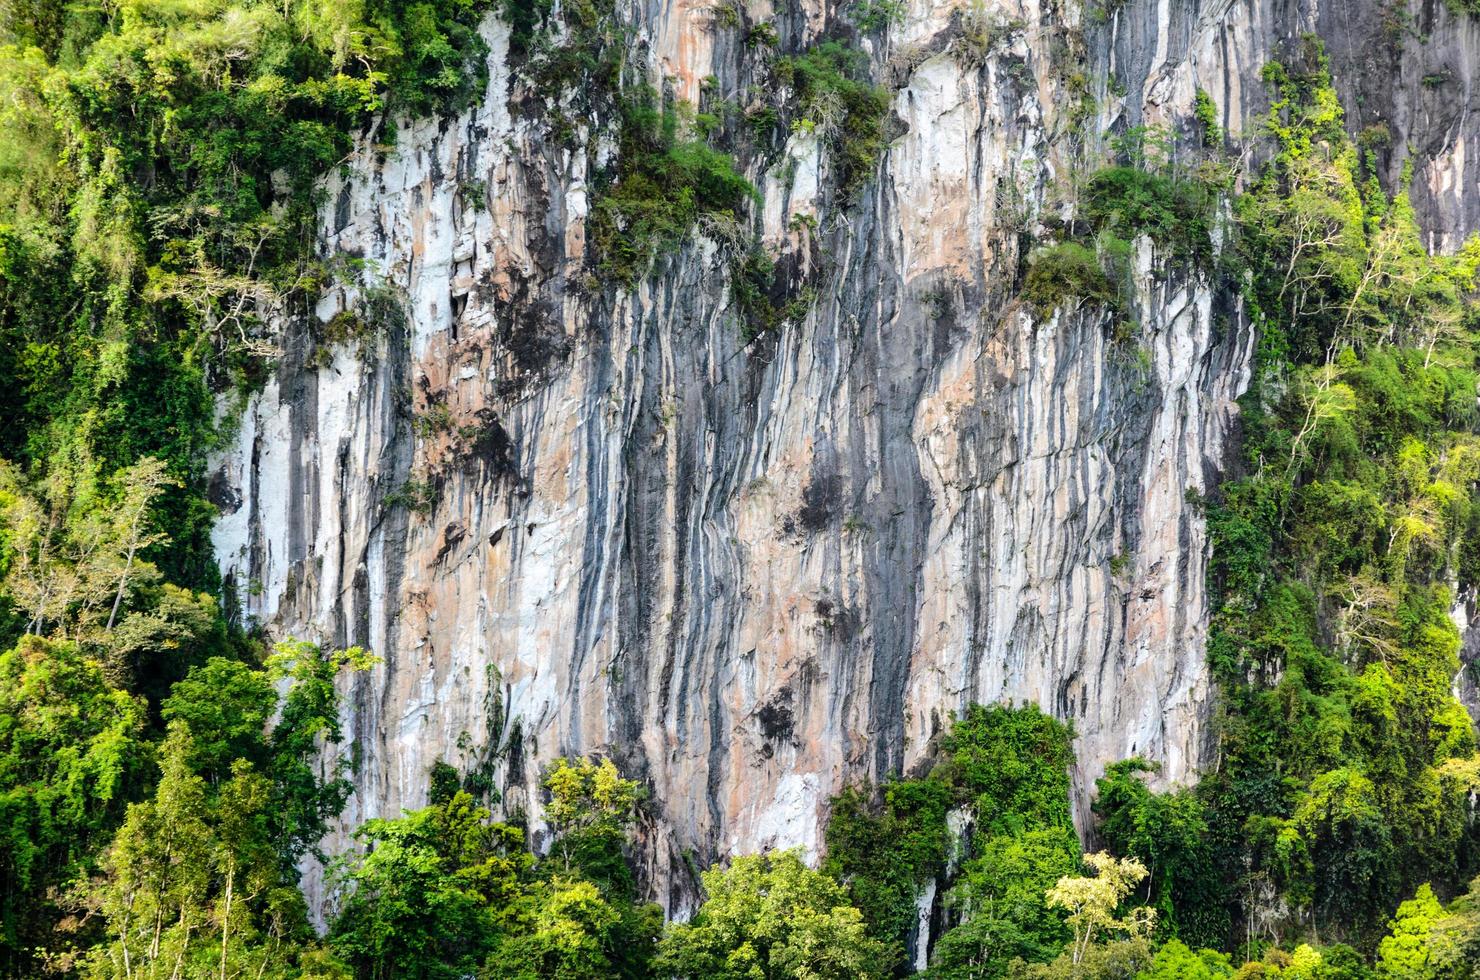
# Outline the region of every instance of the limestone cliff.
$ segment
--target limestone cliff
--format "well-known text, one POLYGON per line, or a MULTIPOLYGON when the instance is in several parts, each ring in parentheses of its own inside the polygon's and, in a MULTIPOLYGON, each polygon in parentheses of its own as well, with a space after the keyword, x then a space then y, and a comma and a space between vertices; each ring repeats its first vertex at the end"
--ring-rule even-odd
MULTIPOLYGON (((244 616, 276 634, 372 648, 381 665, 349 681, 348 723, 359 765, 343 827, 423 803, 432 762, 487 767, 508 805, 539 821, 538 767, 560 753, 606 753, 652 788, 658 818, 645 832, 650 887, 676 913, 693 897, 686 861, 773 846, 819 848, 828 797, 844 784, 917 766, 951 712, 972 701, 1032 700, 1076 725, 1078 810, 1105 763, 1138 753, 1162 762, 1162 779, 1185 780, 1210 759, 1210 689, 1204 658, 1207 546, 1197 500, 1219 480, 1250 368, 1253 334, 1236 299, 1139 241, 1132 338, 1118 337, 1098 310, 1073 308, 1042 320, 1015 297, 1024 253, 1044 221, 1072 218, 1077 175, 1105 153, 1107 134, 1150 122, 1186 131, 1197 88, 1211 93, 1233 138, 1252 131, 1267 105, 1258 70, 1300 30, 1325 31, 1336 60, 1370 57, 1362 32, 1386 30, 1322 5, 1270 0, 1134 0, 1082 8, 1071 0, 910 1, 888 30, 858 37, 891 98, 890 145, 855 202, 838 200, 834 162, 815 134, 795 131, 778 154, 745 159, 760 196, 748 228, 818 289, 806 316, 747 344, 727 278, 723 230, 703 229, 630 290, 593 283, 585 259, 593 161, 612 151, 602 120, 577 119, 590 155, 552 137, 546 103, 520 76, 507 25, 488 19, 489 85, 480 106, 454 118, 402 123, 390 149, 371 133, 325 188, 320 251, 365 260, 366 271, 322 300, 316 323, 280 323, 277 372, 247 406, 214 482, 224 513, 214 540, 244 616), (376 307, 375 330, 335 345, 336 313, 376 307), (992 43, 967 51, 965 34, 987 17, 992 43)), ((1478 29, 1433 1, 1419 10, 1466 101, 1441 100, 1401 58, 1402 83, 1382 93, 1395 147, 1415 145, 1417 202, 1437 246, 1452 246, 1478 222, 1469 71, 1478 29)), ((617 15, 636 29, 628 64, 679 101, 746 92, 758 55, 708 0, 622 0, 617 15)), ((850 27, 829 0, 749 1, 744 22, 773 19, 785 50, 850 27)))

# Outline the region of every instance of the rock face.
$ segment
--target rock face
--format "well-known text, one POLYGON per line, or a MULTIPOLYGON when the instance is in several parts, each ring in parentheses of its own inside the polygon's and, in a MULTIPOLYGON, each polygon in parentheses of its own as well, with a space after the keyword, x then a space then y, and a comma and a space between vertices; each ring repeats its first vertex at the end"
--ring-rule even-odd
MULTIPOLYGON (((1250 368, 1252 334, 1236 302, 1218 297, 1195 272, 1137 242, 1132 335, 1118 338, 1104 312, 1073 307, 1041 320, 1014 297, 1026 241, 1044 218, 1068 217, 1085 161, 1105 159, 1103 133, 1149 122, 1186 127, 1196 88, 1212 93, 1233 135, 1250 128, 1266 106, 1257 72, 1284 39, 1340 15, 1282 0, 1134 0, 1130 4, 912 0, 886 34, 858 40, 892 93, 892 140, 873 178, 850 206, 838 202, 831 156, 813 134, 795 133, 777 157, 747 164, 761 197, 749 219, 762 241, 816 271, 817 297, 805 318, 748 345, 741 337, 721 233, 703 229, 630 291, 591 285, 583 224, 592 195, 587 159, 553 140, 537 99, 517 82, 507 26, 489 19, 489 88, 480 106, 454 118, 401 124, 393 150, 369 140, 326 185, 321 252, 363 258, 368 273, 322 300, 316 323, 281 322, 277 374, 248 403, 216 479, 235 503, 215 531, 219 557, 245 616, 276 634, 373 649, 381 664, 347 681, 347 724, 359 765, 343 827, 425 803, 428 768, 439 759, 486 772, 539 829, 539 766, 558 754, 605 753, 651 787, 659 817, 645 832, 652 892, 680 915, 694 894, 684 859, 799 844, 818 854, 828 798, 846 783, 916 767, 953 711, 972 701, 1033 701, 1076 725, 1078 811, 1107 762, 1138 753, 1163 763, 1162 779, 1185 780, 1210 758, 1205 531, 1195 499, 1217 482, 1250 368), (986 15, 995 27, 990 50, 969 54, 962 26, 986 15)), ((679 100, 742 91, 754 54, 706 1, 644 0, 618 5, 637 33, 630 62, 679 100)), ((1424 172, 1438 182, 1425 212, 1450 230, 1468 229, 1477 198, 1457 193, 1480 157, 1461 138, 1424 172)), ((783 47, 794 50, 844 23, 826 0, 794 0, 774 14, 783 47)), ((1476 37, 1474 25, 1450 26, 1455 51, 1476 37)), ((773 15, 751 0, 751 21, 773 15)))

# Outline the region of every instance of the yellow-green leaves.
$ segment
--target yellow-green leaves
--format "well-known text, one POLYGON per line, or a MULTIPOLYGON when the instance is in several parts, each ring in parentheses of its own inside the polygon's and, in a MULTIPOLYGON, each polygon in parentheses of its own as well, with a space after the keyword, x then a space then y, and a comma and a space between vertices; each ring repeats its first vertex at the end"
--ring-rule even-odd
POLYGON ((869 936, 859 912, 848 903, 846 892, 836 881, 805 866, 798 851, 781 851, 735 858, 727 869, 714 868, 700 874, 707 898, 690 923, 673 926, 664 940, 657 965, 661 975, 696 980, 868 980, 886 976, 885 946, 869 936))
POLYGON ((635 818, 640 792, 637 782, 622 778, 610 758, 595 762, 587 758, 570 759, 558 758, 547 771, 543 784, 549 795, 545 817, 555 838, 552 857, 559 860, 564 873, 580 872, 614 893, 629 897, 635 889, 624 855, 628 827, 635 818))
POLYGON ((1121 904, 1148 875, 1146 867, 1136 858, 1118 859, 1104 851, 1085 855, 1084 862, 1093 873, 1086 876, 1064 876, 1045 893, 1048 905, 1066 910, 1073 935, 1071 957, 1074 963, 1080 962, 1098 934, 1123 934, 1134 938, 1148 936, 1155 923, 1155 910, 1145 906, 1134 906, 1125 917, 1117 917, 1116 913, 1121 904))
POLYGON ((10 465, 0 461, 0 523, 12 556, 0 585, 27 614, 30 633, 89 637, 114 629, 130 588, 156 581, 159 573, 138 554, 166 540, 152 524, 151 506, 172 479, 161 461, 146 456, 99 487, 95 464, 83 458, 73 470, 58 468, 42 486, 28 485, 10 465))
POLYGON ((1414 898, 1401 904, 1391 925, 1391 932, 1379 943, 1377 960, 1379 971, 1386 980, 1432 980, 1436 977, 1428 942, 1430 930, 1443 914, 1443 909, 1428 883, 1420 886, 1414 898))
POLYGON ((624 822, 631 817, 637 798, 637 784, 622 778, 609 758, 596 762, 583 757, 575 760, 560 758, 552 763, 544 782, 552 797, 544 812, 555 833, 561 834, 608 821, 624 822))

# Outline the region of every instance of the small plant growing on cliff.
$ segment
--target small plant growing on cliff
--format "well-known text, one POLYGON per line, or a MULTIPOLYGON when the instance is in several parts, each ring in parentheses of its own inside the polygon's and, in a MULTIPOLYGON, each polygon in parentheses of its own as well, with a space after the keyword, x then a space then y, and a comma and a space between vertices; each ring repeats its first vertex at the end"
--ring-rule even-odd
POLYGON ((788 323, 804 320, 816 297, 816 290, 808 284, 795 289, 778 280, 775 262, 764 250, 757 248, 749 251, 732 263, 730 279, 732 294, 742 316, 742 337, 747 343, 764 334, 778 330, 788 323))
POLYGON ((905 4, 900 0, 861 0, 852 9, 852 18, 862 33, 871 33, 885 29, 890 25, 902 20, 906 11, 905 4))
POLYGON ((1087 19, 1092 23, 1100 25, 1109 23, 1120 10, 1125 6, 1126 0, 1092 0, 1085 7, 1087 19))
POLYGON ((413 429, 420 438, 427 439, 452 430, 454 426, 454 419, 451 411, 445 404, 436 404, 428 407, 426 411, 417 414, 413 420, 413 429))
POLYGON ((1021 19, 1006 18, 999 13, 989 16, 981 0, 976 0, 970 9, 959 13, 959 35, 951 42, 950 51, 957 62, 964 70, 976 70, 985 65, 993 48, 1002 43, 1007 42, 1025 29, 1026 25, 1021 19))
POLYGON ((1148 235, 1159 246, 1171 249, 1178 258, 1193 261, 1206 269, 1212 262, 1211 222, 1213 194, 1201 181, 1179 179, 1128 166, 1105 168, 1092 176, 1084 189, 1082 214, 1096 232, 1109 232, 1121 238, 1130 239, 1142 234, 1148 235))
POLYGON ((701 138, 684 135, 684 122, 679 107, 661 103, 651 88, 639 87, 624 97, 616 175, 597 195, 587 224, 596 267, 606 278, 630 285, 646 271, 655 257, 678 246, 701 219, 732 219, 757 196, 754 188, 736 168, 731 157, 712 148, 701 138))
POLYGON ((1207 148, 1216 148, 1223 143, 1223 133, 1218 120, 1218 112, 1216 104, 1209 93, 1198 87, 1194 100, 1194 116, 1200 128, 1202 145, 1207 148))
POLYGON ((750 28, 745 37, 745 46, 752 48, 762 47, 773 48, 779 44, 779 36, 774 25, 771 21, 761 21, 750 28))
POLYGON ((422 515, 430 514, 435 506, 437 498, 436 488, 429 482, 409 479, 398 488, 385 496, 383 500, 384 506, 390 509, 403 507, 422 515))
POLYGON ((945 283, 938 283, 925 292, 920 299, 923 308, 928 318, 933 321, 941 321, 950 315, 954 309, 953 295, 950 286, 945 283))
POLYGON ((742 21, 741 11, 737 0, 722 0, 713 7, 716 25, 724 29, 737 29, 742 21))
POLYGON ((1031 259, 1021 295, 1041 319, 1046 319, 1068 299, 1077 299, 1091 303, 1113 305, 1118 301, 1118 292, 1104 272, 1095 251, 1076 242, 1066 242, 1040 249, 1031 259))
POLYGON ((798 110, 792 128, 817 132, 829 149, 844 199, 854 196, 870 176, 886 145, 886 122, 889 106, 888 92, 866 80, 867 60, 863 53, 831 40, 813 47, 796 56, 777 59, 773 69, 776 82, 793 90, 798 110))

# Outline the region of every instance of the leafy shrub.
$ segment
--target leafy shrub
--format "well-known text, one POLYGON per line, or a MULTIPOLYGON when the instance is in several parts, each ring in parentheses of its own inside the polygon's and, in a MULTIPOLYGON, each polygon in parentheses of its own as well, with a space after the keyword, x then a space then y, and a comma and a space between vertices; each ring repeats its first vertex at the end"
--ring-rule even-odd
POLYGON ((860 31, 864 33, 871 33, 887 28, 890 24, 900 21, 906 13, 906 8, 902 0, 861 0, 852 9, 852 16, 860 31))
POLYGON ((1142 234, 1149 235, 1158 246, 1171 249, 1179 257, 1208 267, 1212 258, 1210 227, 1213 197, 1207 186, 1198 181, 1178 179, 1132 167, 1112 167, 1100 171, 1091 177, 1083 191, 1082 212, 1095 231, 1108 231, 1121 238, 1130 239, 1142 234))
POLYGON ((852 198, 868 180, 886 145, 886 120, 889 107, 888 92, 866 81, 867 60, 862 52, 828 40, 794 56, 778 58, 772 68, 778 83, 791 87, 797 100, 797 125, 818 131, 831 154, 843 198, 852 198))
POLYGON ((616 177, 597 193, 588 221, 589 239, 597 269, 612 280, 630 285, 646 272, 654 258, 682 243, 702 216, 714 216, 734 220, 746 203, 757 198, 756 190, 736 168, 732 157, 714 149, 702 140, 680 136, 680 112, 672 105, 659 106, 657 94, 645 87, 624 96, 616 177))
POLYGON ((805 317, 816 297, 815 289, 806 285, 793 289, 783 282, 778 282, 775 262, 761 248, 752 248, 731 265, 731 288, 743 317, 742 336, 747 341, 779 329, 788 322, 798 322, 805 317))
POLYGON ((142 701, 107 684, 102 666, 70 643, 26 635, 15 648, 0 653, 0 829, 0 922, 0 964, 8 973, 34 943, 45 939, 54 924, 50 910, 31 899, 49 888, 59 888, 88 869, 94 849, 122 817, 149 755, 143 737, 147 712, 142 701))
POLYGON ((1066 242, 1044 248, 1035 253, 1030 260, 1021 295, 1041 319, 1046 319, 1068 299, 1075 298, 1094 304, 1117 305, 1119 293, 1104 272, 1094 251, 1076 242, 1066 242))
POLYGON ((1219 123, 1217 106, 1209 93, 1198 87, 1194 100, 1194 116, 1201 130, 1201 139, 1204 147, 1212 148, 1221 145, 1223 141, 1223 133, 1219 123))

